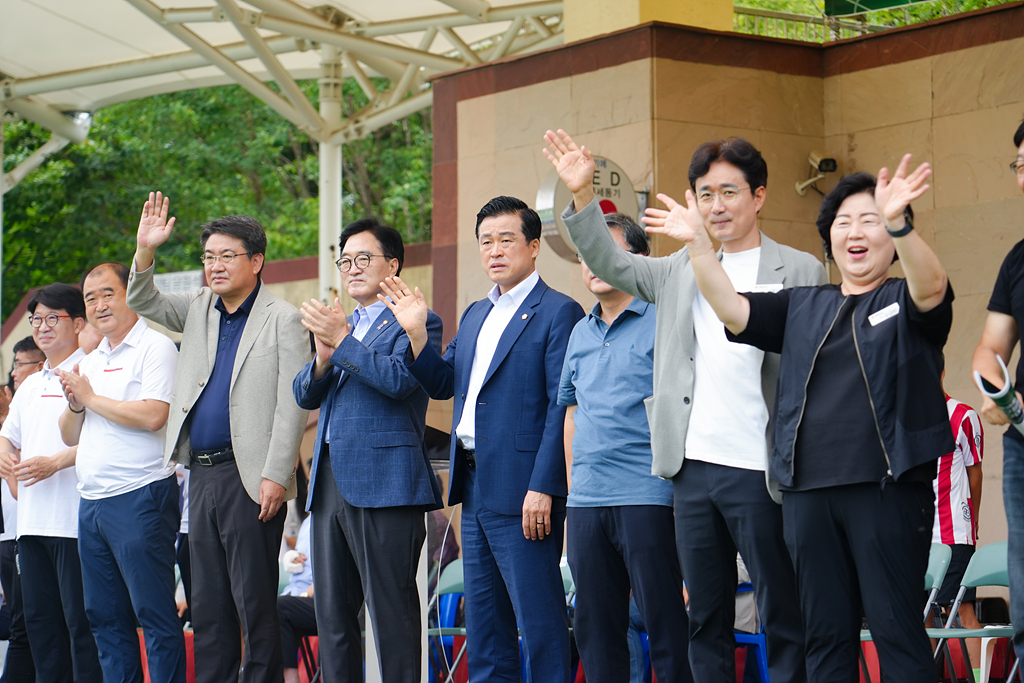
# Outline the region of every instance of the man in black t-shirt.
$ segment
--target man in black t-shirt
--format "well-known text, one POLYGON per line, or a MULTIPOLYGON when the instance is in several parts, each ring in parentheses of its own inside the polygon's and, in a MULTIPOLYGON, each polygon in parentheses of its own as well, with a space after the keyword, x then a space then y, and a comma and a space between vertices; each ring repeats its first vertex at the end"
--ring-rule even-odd
MULTIPOLYGON (((1024 239, 1013 247, 1001 266, 988 307, 989 311, 981 339, 973 355, 972 368, 1000 388, 1004 382, 996 356, 1007 362, 1019 340, 1024 322, 1024 239)), ((1011 620, 1015 627, 1014 646, 1018 657, 1024 656, 1024 436, 1014 427, 1006 431, 1003 441, 1004 449, 1003 496, 1008 525, 1008 559, 1011 620)), ((1018 186, 1024 191, 1024 121, 1013 135, 1016 157, 1009 167, 1015 174, 1018 186)), ((1008 425, 1008 420, 991 399, 985 398, 980 412, 985 420, 996 425, 1008 425)), ((1015 387, 1024 386, 1024 361, 1017 364, 1015 387)))

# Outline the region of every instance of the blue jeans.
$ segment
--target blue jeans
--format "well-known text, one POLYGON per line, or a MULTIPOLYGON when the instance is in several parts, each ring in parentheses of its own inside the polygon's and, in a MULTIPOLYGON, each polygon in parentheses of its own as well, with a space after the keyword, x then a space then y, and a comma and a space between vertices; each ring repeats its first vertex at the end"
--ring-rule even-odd
POLYGON ((1010 436, 1011 427, 1003 439, 1004 450, 1003 459, 1003 494, 1008 530, 1008 568, 1010 595, 1010 613, 1011 621, 1014 626, 1014 647, 1019 657, 1024 656, 1024 442, 1010 436))
POLYGON ((79 541, 86 612, 91 623, 105 681, 141 682, 143 678, 138 638, 135 625, 136 616, 143 629, 150 675, 153 683, 185 683, 185 642, 174 599, 175 538, 180 523, 177 483, 173 476, 126 493, 99 500, 81 500, 79 508, 79 541))

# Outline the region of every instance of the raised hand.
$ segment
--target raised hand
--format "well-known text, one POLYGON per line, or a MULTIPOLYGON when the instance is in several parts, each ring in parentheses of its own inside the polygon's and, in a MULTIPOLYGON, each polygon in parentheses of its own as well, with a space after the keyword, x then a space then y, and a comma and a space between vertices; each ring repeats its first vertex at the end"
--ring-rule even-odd
POLYGON ((378 299, 384 302, 395 316, 396 320, 407 333, 414 358, 416 358, 429 341, 426 326, 429 309, 424 296, 417 286, 412 292, 406 283, 397 275, 392 277, 388 277, 381 284, 382 294, 378 294, 378 299))
MULTIPOLYGON (((574 195, 583 190, 592 186, 595 170, 593 154, 584 147, 579 147, 564 130, 560 129, 556 132, 547 131, 543 137, 548 147, 543 149, 544 155, 555 167, 560 178, 574 195)), ((584 208, 577 206, 577 210, 584 208)))
POLYGON ((646 214, 641 220, 647 232, 666 235, 690 245, 692 255, 694 248, 714 248, 704 225, 704 220, 697 207, 697 201, 691 190, 685 190, 685 205, 679 203, 667 195, 660 193, 656 197, 668 207, 668 211, 652 207, 646 208, 646 214))
POLYGON ((889 172, 888 168, 882 168, 878 174, 875 192, 875 201, 887 222, 897 222, 902 226, 903 222, 901 218, 906 207, 930 189, 930 185, 925 182, 931 174, 931 166, 927 162, 920 164, 911 174, 907 174, 912 155, 907 153, 902 158, 893 177, 889 179, 889 172))
POLYGON ((169 198, 165 197, 158 190, 155 194, 151 192, 143 208, 137 235, 137 246, 141 249, 154 249, 166 242, 172 232, 175 221, 175 217, 167 218, 169 210, 169 198))
POLYGON ((314 299, 302 303, 301 308, 303 326, 314 334, 318 357, 327 360, 350 332, 350 328, 345 311, 340 305, 340 301, 336 297, 333 307, 329 307, 314 299))

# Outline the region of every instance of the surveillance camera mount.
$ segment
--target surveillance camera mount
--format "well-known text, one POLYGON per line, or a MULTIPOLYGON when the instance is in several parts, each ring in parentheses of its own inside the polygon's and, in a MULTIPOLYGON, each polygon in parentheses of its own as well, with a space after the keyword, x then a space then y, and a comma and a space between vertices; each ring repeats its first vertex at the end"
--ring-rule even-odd
POLYGON ((823 173, 819 172, 814 176, 804 181, 799 181, 795 183, 795 187, 796 191, 799 196, 805 196, 806 194, 807 188, 811 186, 818 181, 823 179, 827 176, 823 173))

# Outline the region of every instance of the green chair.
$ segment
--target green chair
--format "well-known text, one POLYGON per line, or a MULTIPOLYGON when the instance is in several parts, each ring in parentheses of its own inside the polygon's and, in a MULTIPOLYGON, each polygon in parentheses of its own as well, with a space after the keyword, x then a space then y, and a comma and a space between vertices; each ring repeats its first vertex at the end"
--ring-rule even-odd
MULTIPOLYGON (((1008 587, 1007 544, 1004 540, 977 548, 966 570, 956 598, 950 609, 949 616, 944 628, 927 629, 929 637, 939 640, 933 657, 937 660, 943 650, 948 651, 947 639, 959 639, 968 679, 971 683, 975 683, 972 666, 967 651, 965 638, 1013 638, 1013 626, 1001 626, 978 629, 966 629, 961 627, 958 614, 959 608, 968 589, 986 586, 995 586, 1008 587)), ((1007 680, 1013 680, 1020 662, 1015 662, 1007 680)), ((951 670, 949 674, 955 678, 955 673, 951 670)))
MULTIPOLYGON (((438 627, 427 629, 428 638, 436 638, 439 645, 438 651, 447 664, 451 653, 452 643, 451 636, 466 636, 466 627, 455 627, 455 621, 459 600, 464 594, 463 558, 457 558, 447 565, 440 575, 435 591, 437 597, 436 604, 438 619, 438 627)), ((466 653, 466 645, 465 640, 458 654, 448 667, 448 673, 445 683, 452 683, 454 674, 466 653)))

